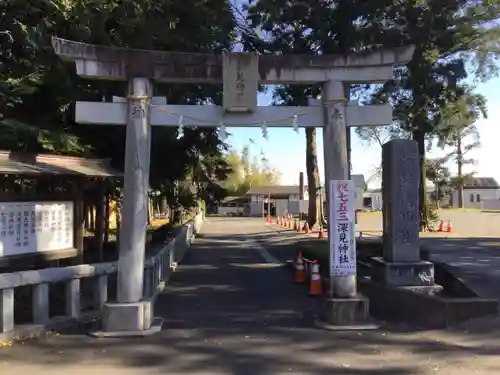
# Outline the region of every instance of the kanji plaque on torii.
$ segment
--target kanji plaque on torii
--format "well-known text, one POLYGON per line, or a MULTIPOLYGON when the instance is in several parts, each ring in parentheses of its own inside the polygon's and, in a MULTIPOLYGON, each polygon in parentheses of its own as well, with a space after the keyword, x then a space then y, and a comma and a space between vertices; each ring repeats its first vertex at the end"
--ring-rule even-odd
MULTIPOLYGON (((162 325, 153 328, 152 301, 143 301, 142 296, 143 268, 146 236, 148 179, 149 172, 151 125, 176 126, 182 129, 184 118, 186 126, 289 127, 323 127, 326 187, 332 181, 349 180, 346 135, 347 126, 386 125, 392 122, 391 106, 347 106, 349 97, 348 86, 353 83, 382 83, 392 78, 394 66, 408 63, 413 55, 413 47, 345 55, 258 55, 244 53, 206 54, 139 50, 91 45, 54 38, 52 42, 55 52, 62 58, 74 62, 79 75, 87 78, 117 80, 128 80, 129 92, 126 99, 108 103, 76 102, 76 121, 82 123, 127 125, 126 142, 123 222, 120 235, 117 302, 105 304, 102 322, 103 330, 111 336, 135 334, 141 331, 160 330, 162 325), (152 81, 188 83, 223 83, 224 91, 223 106, 208 105, 198 106, 154 104, 162 102, 160 98, 152 98, 152 81), (322 101, 312 100, 307 107, 257 107, 257 84, 323 84, 322 101)), ((326 317, 333 325, 344 326, 366 318, 368 301, 357 293, 356 277, 354 268, 352 274, 341 276, 331 273, 330 298, 326 300, 326 317)), ((335 234, 330 232, 330 243, 335 234)))
POLYGON ((258 55, 253 53, 229 53, 227 52, 223 54, 223 108, 226 113, 251 113, 255 112, 257 105, 257 97, 259 73, 258 72, 258 55))

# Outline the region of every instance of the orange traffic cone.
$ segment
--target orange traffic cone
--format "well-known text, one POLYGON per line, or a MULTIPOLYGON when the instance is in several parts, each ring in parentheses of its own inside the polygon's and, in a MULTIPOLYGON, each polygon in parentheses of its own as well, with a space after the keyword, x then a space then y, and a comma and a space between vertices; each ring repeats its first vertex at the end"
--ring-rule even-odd
POLYGON ((301 252, 299 252, 294 267, 293 283, 305 283, 306 281, 306 277, 304 263, 301 252))
POLYGON ((306 222, 305 227, 305 233, 307 234, 311 233, 311 232, 308 222, 306 222))
POLYGON ((297 227, 297 231, 298 233, 302 233, 302 224, 300 220, 299 219, 297 227))
POLYGON ((322 285, 321 276, 319 270, 319 265, 317 261, 315 260, 312 265, 311 275, 310 280, 310 290, 309 295, 312 296, 321 295, 322 293, 322 285))
POLYGON ((452 231, 452 225, 451 220, 448 220, 447 231, 449 233, 453 232, 452 231))
POLYGON ((440 222, 438 231, 440 232, 444 232, 444 222, 442 219, 440 222))

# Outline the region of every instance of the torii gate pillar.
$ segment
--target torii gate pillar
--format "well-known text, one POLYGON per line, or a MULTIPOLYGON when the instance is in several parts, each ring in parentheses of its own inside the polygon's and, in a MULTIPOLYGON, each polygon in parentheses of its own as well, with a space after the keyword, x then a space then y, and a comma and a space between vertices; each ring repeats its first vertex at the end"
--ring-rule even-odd
POLYGON ((146 242, 147 218, 147 205, 149 182, 151 131, 148 119, 149 115, 149 107, 142 101, 147 98, 151 98, 152 89, 148 78, 132 78, 129 83, 128 108, 128 123, 126 130, 123 217, 122 225, 123 229, 120 234, 120 254, 118 266, 117 303, 134 303, 139 301, 143 294, 143 277, 142 273, 144 262, 144 255, 142 250, 146 242))
MULTIPOLYGON (((333 180, 349 180, 349 163, 347 151, 347 130, 345 124, 345 112, 347 98, 345 84, 340 81, 330 81, 323 84, 322 96, 324 107, 324 121, 323 136, 324 152, 325 186, 326 194, 329 208, 332 204, 330 192, 330 186, 329 182, 333 180)), ((344 297, 348 298, 357 296, 356 275, 344 276, 335 276, 331 275, 330 292, 331 296, 344 297)), ((332 232, 332 227, 333 219, 330 214, 331 208, 330 207, 328 218, 329 226, 329 239, 333 239, 336 234, 332 232)))
POLYGON ((129 80, 128 106, 127 117, 124 176, 123 209, 122 227, 119 234, 120 242, 117 279, 117 302, 106 302, 103 308, 102 325, 103 331, 94 334, 100 336, 120 336, 139 333, 143 335, 161 330, 162 320, 154 320, 152 301, 143 300, 143 288, 144 264, 146 240, 150 160, 151 130, 149 119, 149 106, 144 102, 152 98, 152 87, 149 78, 134 77, 129 80))

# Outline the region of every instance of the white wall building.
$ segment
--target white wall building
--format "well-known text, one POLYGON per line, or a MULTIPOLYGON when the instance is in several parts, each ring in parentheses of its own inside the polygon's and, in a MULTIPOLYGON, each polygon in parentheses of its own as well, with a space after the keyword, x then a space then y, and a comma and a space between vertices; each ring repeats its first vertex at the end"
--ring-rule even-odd
POLYGON ((304 200, 300 200, 300 189, 298 185, 286 186, 276 185, 278 186, 269 186, 255 187, 251 188, 247 194, 250 198, 249 207, 249 212, 250 216, 262 216, 267 213, 269 199, 270 197, 271 210, 270 214, 273 216, 279 215, 280 216, 287 214, 298 214, 302 212, 307 213, 307 207, 309 198, 306 186, 303 193, 304 200))
POLYGON ((248 199, 245 197, 228 197, 223 200, 217 204, 217 214, 224 216, 243 216, 247 214, 248 208, 248 199))
MULTIPOLYGON (((291 186, 268 186, 251 188, 248 193, 250 197, 249 207, 250 216, 263 216, 263 212, 267 213, 267 206, 269 195, 271 199, 271 216, 290 214, 296 215, 300 213, 307 214, 309 202, 308 187, 304 185, 304 199, 300 200, 300 189, 298 185, 291 186)), ((363 199, 367 186, 363 175, 352 175, 351 178, 354 182, 356 189, 356 209, 362 209, 363 205, 363 199)), ((322 187, 323 202, 326 202, 324 189, 322 187)))
MULTIPOLYGON (((378 211, 382 210, 382 191, 381 187, 376 189, 370 189, 365 192, 363 197, 362 210, 371 210, 378 211)), ((427 189, 428 198, 434 191, 434 187, 431 182, 427 182, 426 191, 427 189)))
MULTIPOLYGON (((500 209, 500 186, 494 178, 490 177, 478 177, 476 178, 472 178, 464 182, 464 208, 470 208, 490 210, 496 210, 500 209)), ((458 206, 458 192, 456 189, 451 192, 450 206, 457 208, 458 206)))

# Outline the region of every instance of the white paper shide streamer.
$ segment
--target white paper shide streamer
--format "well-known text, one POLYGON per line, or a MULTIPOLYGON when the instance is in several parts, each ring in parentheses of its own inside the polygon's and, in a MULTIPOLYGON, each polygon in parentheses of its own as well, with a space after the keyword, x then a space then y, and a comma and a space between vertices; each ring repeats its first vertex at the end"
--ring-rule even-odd
POLYGON ((184 117, 182 114, 179 118, 178 127, 178 132, 177 139, 181 139, 184 135, 184 128, 183 121, 184 117))

